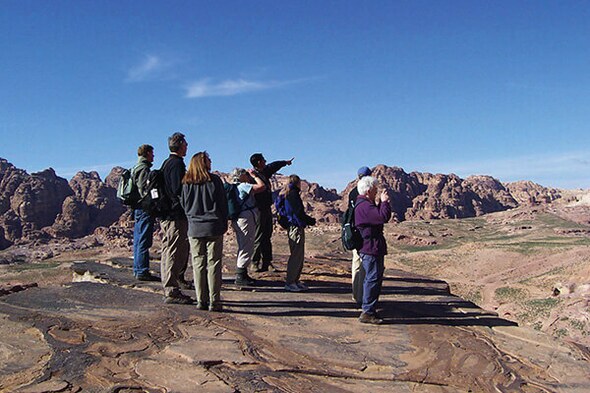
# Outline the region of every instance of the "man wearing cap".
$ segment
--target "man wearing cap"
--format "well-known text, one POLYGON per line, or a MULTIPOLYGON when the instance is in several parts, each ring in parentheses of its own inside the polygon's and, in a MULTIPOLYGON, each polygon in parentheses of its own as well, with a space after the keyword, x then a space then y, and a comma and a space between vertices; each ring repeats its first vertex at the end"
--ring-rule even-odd
MULTIPOLYGON (((353 255, 352 262, 352 296, 354 301, 358 304, 362 304, 363 292, 363 285, 365 274, 365 272, 363 268, 361 259, 357 250, 352 250, 353 255)), ((350 192, 348 198, 348 208, 354 208, 357 199, 359 195, 356 185, 350 192)), ((372 172, 370 168, 363 166, 357 172, 357 181, 366 176, 370 176, 372 172)))
POLYGON ((271 208, 273 202, 270 178, 284 166, 291 165, 294 159, 271 162, 268 166, 264 157, 261 153, 255 153, 250 158, 251 163, 257 176, 261 178, 265 186, 265 190, 255 194, 256 204, 260 212, 260 217, 257 223, 256 228, 254 250, 252 263, 256 272, 263 272, 274 268, 272 265, 272 245, 271 240, 273 228, 273 218, 271 208))

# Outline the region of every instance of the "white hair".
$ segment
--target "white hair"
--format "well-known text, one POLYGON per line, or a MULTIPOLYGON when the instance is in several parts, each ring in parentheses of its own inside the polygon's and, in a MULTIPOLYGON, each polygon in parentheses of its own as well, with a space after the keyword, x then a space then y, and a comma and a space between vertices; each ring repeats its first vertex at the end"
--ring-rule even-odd
POLYGON ((359 180, 357 185, 357 189, 359 193, 359 195, 366 195, 368 191, 377 186, 379 184, 378 183, 377 179, 371 176, 365 176, 359 180))
POLYGON ((238 183, 240 182, 240 178, 244 173, 248 173, 247 172, 245 169, 241 168, 234 168, 231 173, 230 175, 233 183, 238 183))

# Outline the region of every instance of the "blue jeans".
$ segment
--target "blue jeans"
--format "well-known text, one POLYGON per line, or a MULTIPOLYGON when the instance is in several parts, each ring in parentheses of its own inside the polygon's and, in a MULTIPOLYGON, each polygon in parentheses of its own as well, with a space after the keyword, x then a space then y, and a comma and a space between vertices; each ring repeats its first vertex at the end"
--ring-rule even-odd
POLYGON ((152 245, 154 221, 150 215, 141 209, 134 209, 134 218, 135 222, 134 227, 134 235, 133 239, 134 259, 133 268, 134 276, 149 274, 149 250, 152 245))
POLYGON ((382 285, 384 270, 384 255, 377 256, 360 253, 363 267, 365 271, 365 276, 363 284, 362 311, 368 314, 375 314, 376 308, 382 285))

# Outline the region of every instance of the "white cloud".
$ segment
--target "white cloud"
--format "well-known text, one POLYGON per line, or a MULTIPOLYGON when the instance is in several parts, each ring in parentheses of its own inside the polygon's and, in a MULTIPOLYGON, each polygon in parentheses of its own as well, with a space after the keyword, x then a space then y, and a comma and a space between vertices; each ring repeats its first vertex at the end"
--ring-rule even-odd
POLYGON ((187 86, 185 98, 198 98, 214 96, 231 96, 246 93, 264 90, 281 87, 290 84, 300 82, 300 80, 288 81, 254 81, 242 79, 232 80, 227 80, 217 83, 213 83, 210 78, 204 78, 187 86))
POLYGON ((128 72, 126 82, 139 82, 160 77, 163 70, 169 67, 170 63, 164 62, 160 57, 152 55, 147 55, 142 61, 141 63, 131 68, 128 72))

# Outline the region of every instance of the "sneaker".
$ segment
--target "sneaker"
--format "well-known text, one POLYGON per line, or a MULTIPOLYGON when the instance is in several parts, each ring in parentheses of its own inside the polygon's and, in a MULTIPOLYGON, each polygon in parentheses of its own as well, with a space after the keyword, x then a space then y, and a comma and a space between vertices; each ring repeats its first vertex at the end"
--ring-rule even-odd
POLYGON ((296 284, 301 290, 302 291, 308 291, 309 289, 306 285, 301 282, 297 282, 296 284))
POLYGON ((153 275, 150 273, 143 273, 145 274, 140 274, 136 276, 136 279, 140 281, 152 282, 161 281, 160 277, 153 275))
POLYGON ((217 303, 218 304, 213 304, 209 306, 209 311, 214 312, 221 312, 223 309, 222 305, 217 303))
POLYGON ((199 302, 197 305, 197 309, 202 310, 206 310, 208 309, 208 305, 205 303, 199 302))
POLYGON ((166 296, 165 299, 165 303, 168 304, 191 304, 193 303, 193 299, 189 296, 187 296, 183 294, 178 294, 180 295, 170 296, 166 296))
POLYGON ((179 287, 180 289, 189 290, 194 290, 194 284, 191 282, 187 281, 183 279, 179 279, 178 282, 179 287))
POLYGON ((295 283, 291 283, 293 284, 286 284, 285 286, 285 290, 289 292, 300 292, 303 290, 295 283))
POLYGON ((379 318, 376 314, 369 314, 362 312, 359 318, 360 323, 373 324, 381 324, 383 323, 383 319, 379 318))

